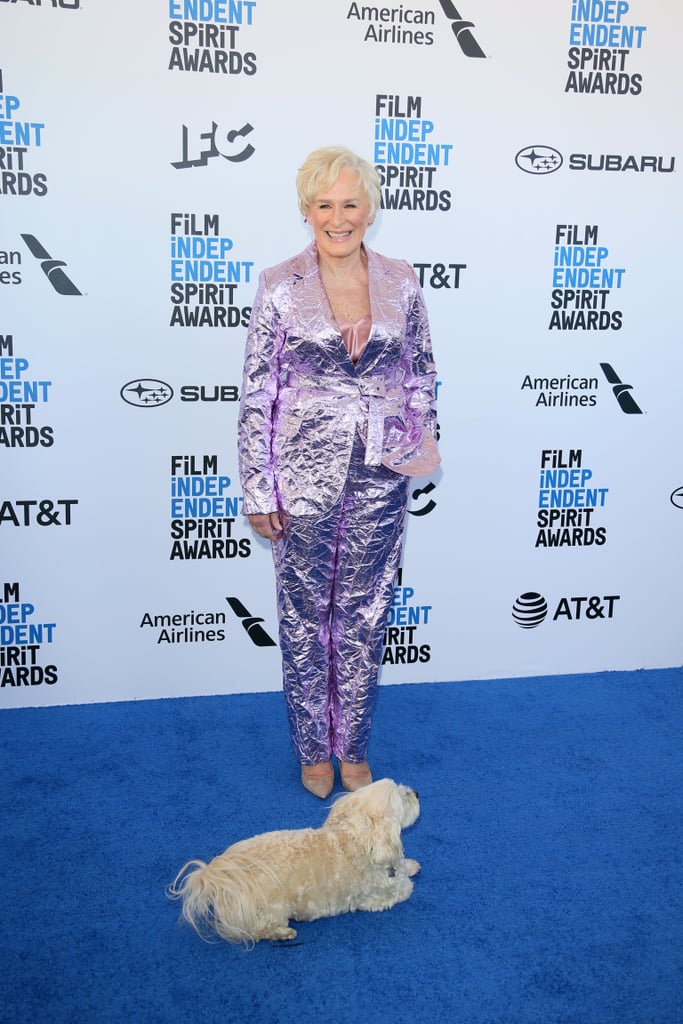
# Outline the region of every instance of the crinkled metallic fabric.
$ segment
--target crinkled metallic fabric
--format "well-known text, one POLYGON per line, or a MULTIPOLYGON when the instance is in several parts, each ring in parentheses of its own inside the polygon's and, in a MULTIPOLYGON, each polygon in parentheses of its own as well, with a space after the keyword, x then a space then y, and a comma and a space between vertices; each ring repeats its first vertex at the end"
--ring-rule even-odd
POLYGON ((398 454, 405 443, 412 448, 423 429, 434 433, 435 415, 433 406, 435 375, 426 309, 422 293, 412 268, 405 262, 386 258, 367 249, 372 326, 366 347, 354 367, 333 316, 318 269, 316 246, 312 244, 303 253, 261 274, 248 332, 239 421, 238 450, 245 513, 266 513, 281 509, 293 515, 313 515, 329 511, 342 492, 354 440, 358 431, 367 440, 366 461, 372 465, 398 454))
POLYGON ((292 743, 300 763, 313 764, 328 760, 332 754, 349 763, 366 760, 373 706, 376 698, 383 634, 400 558, 407 499, 407 480, 384 467, 365 466, 363 445, 359 437, 353 449, 343 492, 333 508, 323 516, 289 518, 283 539, 272 545, 276 575, 284 692, 292 743))
POLYGON ((378 676, 383 632, 400 557, 407 496, 407 478, 381 464, 391 458, 398 464, 413 459, 423 432, 434 433, 434 368, 425 303, 413 270, 403 261, 387 259, 367 249, 372 326, 367 344, 354 367, 332 313, 318 269, 314 243, 300 254, 261 275, 248 332, 239 421, 238 453, 245 514, 283 512, 287 524, 284 538, 273 545, 276 575, 285 696, 293 745, 300 762, 310 764, 327 760, 331 753, 350 763, 365 760, 378 676))

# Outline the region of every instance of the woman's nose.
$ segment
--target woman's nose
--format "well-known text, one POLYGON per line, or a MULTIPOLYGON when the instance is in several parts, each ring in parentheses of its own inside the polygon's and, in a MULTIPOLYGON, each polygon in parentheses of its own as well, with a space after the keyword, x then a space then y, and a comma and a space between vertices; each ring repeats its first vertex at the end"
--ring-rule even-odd
POLYGON ((332 209, 332 214, 331 219, 333 224, 337 225, 343 223, 345 216, 343 208, 340 206, 334 206, 332 209))

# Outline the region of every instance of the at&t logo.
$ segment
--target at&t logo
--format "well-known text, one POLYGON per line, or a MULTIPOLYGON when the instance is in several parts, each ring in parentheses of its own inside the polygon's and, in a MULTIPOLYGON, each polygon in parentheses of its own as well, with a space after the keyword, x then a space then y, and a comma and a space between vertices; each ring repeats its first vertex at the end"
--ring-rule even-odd
POLYGON ((526 592, 519 596, 513 605, 512 614, 514 620, 521 628, 528 629, 534 628, 541 624, 547 616, 548 606, 546 600, 539 594, 535 592, 526 592))
MULTIPOLYGON (((563 619, 570 621, 588 620, 593 621, 610 619, 614 617, 616 603, 620 600, 620 595, 584 596, 561 597, 552 616, 553 622, 563 619)), ((545 598, 537 592, 530 591, 522 594, 515 600, 512 610, 512 617, 521 628, 530 629, 537 627, 547 618, 549 607, 545 598)))

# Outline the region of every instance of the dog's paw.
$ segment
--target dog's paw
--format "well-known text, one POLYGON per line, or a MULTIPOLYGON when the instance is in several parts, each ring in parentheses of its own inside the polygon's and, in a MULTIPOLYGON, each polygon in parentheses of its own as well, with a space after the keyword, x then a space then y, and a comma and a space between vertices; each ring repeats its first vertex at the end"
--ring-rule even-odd
POLYGON ((413 859, 404 859, 403 866, 405 871, 409 877, 416 875, 421 869, 420 863, 413 859))
POLYGON ((297 931, 290 927, 286 927, 275 927, 267 934, 262 937, 272 940, 283 941, 294 939, 297 935, 297 931))

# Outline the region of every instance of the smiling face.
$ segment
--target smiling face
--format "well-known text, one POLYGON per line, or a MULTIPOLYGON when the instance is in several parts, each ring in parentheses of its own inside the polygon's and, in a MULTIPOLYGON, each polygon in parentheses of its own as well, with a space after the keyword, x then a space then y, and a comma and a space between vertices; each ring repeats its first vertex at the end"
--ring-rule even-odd
POLYGON ((306 209, 306 216, 314 232, 319 254, 324 258, 349 258, 359 253, 366 229, 372 223, 371 206, 356 172, 349 168, 342 168, 337 180, 331 187, 317 195, 313 201, 306 209))

